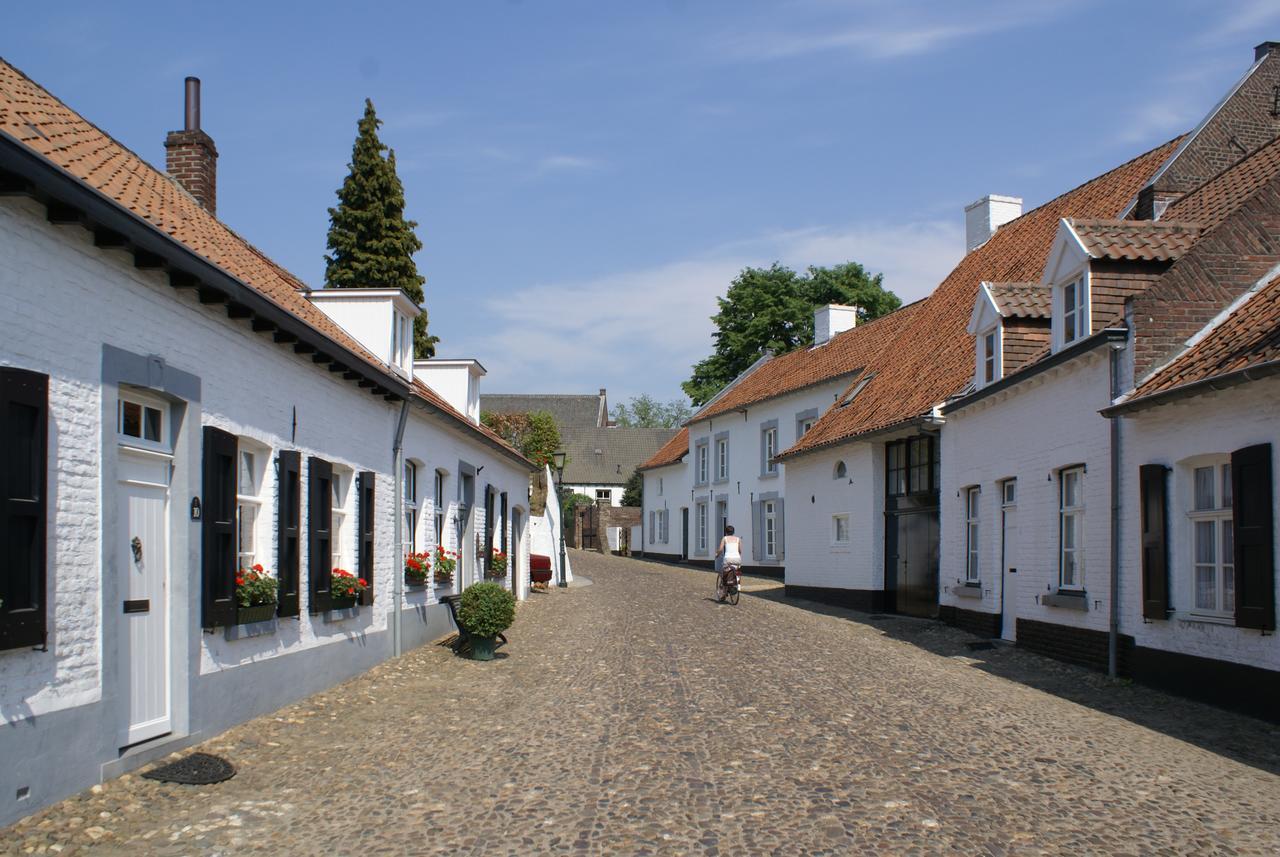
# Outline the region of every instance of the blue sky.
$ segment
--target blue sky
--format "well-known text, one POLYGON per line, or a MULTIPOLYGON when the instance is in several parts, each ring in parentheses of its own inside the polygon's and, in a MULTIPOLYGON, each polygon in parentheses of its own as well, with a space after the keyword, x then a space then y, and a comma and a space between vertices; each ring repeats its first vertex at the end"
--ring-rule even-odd
POLYGON ((398 159, 411 217, 419 222, 427 306, 442 356, 475 356, 487 366, 489 392, 590 392, 606 386, 614 402, 642 392, 673 399, 693 362, 710 352, 714 299, 744 265, 863 262, 906 301, 927 295, 963 253, 963 206, 988 192, 1022 196, 1031 207, 1193 126, 1250 64, 1255 43, 1280 37, 1280 4, 1273 2, 835 2, 513 2, 351 3, 13 3, 0 36, 2 56, 152 163, 163 165, 163 135, 182 124, 182 77, 202 77, 204 126, 219 146, 219 217, 307 282, 321 285, 328 209, 345 172, 364 97, 372 97, 398 159))

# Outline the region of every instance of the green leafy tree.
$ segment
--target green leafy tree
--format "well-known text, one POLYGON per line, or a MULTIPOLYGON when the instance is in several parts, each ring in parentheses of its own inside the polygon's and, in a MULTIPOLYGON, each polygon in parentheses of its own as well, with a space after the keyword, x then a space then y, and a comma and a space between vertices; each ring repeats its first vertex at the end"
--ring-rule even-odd
POLYGON ((649 394, 642 394, 631 399, 629 404, 621 403, 615 407, 614 420, 619 427, 634 428, 670 428, 679 427, 692 416, 692 410, 684 400, 676 399, 664 404, 649 394))
MULTIPOLYGON (((377 132, 382 123, 377 117, 371 100, 366 99, 365 112, 359 123, 348 174, 338 192, 338 206, 328 209, 330 221, 327 243, 325 282, 328 288, 382 288, 401 289, 419 306, 423 305, 425 279, 418 271, 412 256, 424 246, 414 232, 417 223, 404 218, 405 199, 403 187, 396 170, 395 154, 380 141, 377 132)), ((417 358, 433 357, 438 338, 428 334, 428 318, 425 310, 414 321, 414 353, 417 358)))
POLYGON ((870 275, 859 263, 848 262, 831 267, 810 266, 802 275, 776 262, 768 268, 745 268, 732 282, 725 297, 718 299, 719 312, 712 318, 716 325, 713 354, 693 366, 692 377, 681 386, 695 406, 704 404, 768 351, 778 355, 812 344, 814 339, 814 309, 827 304, 853 305, 859 307, 858 318, 860 323, 886 315, 899 307, 902 301, 883 287, 881 274, 870 275))
POLYGON ((630 476, 624 486, 624 492, 621 501, 621 506, 632 507, 638 507, 642 506, 643 493, 643 474, 637 469, 630 476))
POLYGON ((561 440, 558 428, 551 414, 545 411, 528 413, 482 413, 481 422, 500 436, 533 462, 541 466, 551 463, 553 454, 560 446, 561 440))

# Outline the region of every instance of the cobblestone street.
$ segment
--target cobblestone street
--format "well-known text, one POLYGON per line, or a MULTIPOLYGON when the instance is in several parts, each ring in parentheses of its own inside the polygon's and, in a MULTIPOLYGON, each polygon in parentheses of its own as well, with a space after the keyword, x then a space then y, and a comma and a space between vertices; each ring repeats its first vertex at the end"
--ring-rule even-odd
POLYGON ((738 607, 715 604, 709 572, 578 553, 574 569, 594 585, 537 595, 520 608, 500 660, 485 664, 453 657, 445 646, 427 646, 329 691, 227 732, 199 748, 228 757, 240 770, 232 780, 208 788, 165 785, 127 775, 0 831, 0 853, 125 854, 837 854, 841 853, 1078 854, 1274 854, 1280 851, 1280 729, 1008 649, 969 651, 970 636, 937 623, 854 614, 783 599, 776 583, 751 579, 738 607))

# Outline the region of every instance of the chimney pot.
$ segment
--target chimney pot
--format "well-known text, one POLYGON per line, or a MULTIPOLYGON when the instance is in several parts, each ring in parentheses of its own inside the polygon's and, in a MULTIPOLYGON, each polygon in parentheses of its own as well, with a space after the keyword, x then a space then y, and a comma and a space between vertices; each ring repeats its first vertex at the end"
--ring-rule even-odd
POLYGON ((1014 197, 994 195, 987 195, 965 207, 966 235, 966 252, 970 252, 985 243, 1000 226, 1021 216, 1023 199, 1014 197))
POLYGON ((185 118, 184 131, 199 131, 201 126, 200 115, 200 79, 189 75, 185 80, 185 118))

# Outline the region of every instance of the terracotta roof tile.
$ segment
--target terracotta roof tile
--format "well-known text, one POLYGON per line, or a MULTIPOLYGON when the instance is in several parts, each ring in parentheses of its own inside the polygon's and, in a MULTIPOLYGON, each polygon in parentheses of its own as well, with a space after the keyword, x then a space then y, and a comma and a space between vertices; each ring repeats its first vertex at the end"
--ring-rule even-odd
POLYGON ((1051 318, 1052 292, 1051 288, 1034 283, 988 283, 989 289, 1002 316, 1024 318, 1051 318))
POLYGON ((1119 260, 1173 261, 1184 254, 1200 236, 1201 230, 1198 224, 1167 221, 1136 221, 1089 219, 1072 219, 1073 230, 1092 257, 1119 260))
POLYGON ((689 431, 687 427, 682 429, 664 445, 647 461, 637 469, 641 470, 652 469, 678 463, 688 453, 689 445, 689 431))
MULTIPOLYGON (((300 293, 306 285, 209 213, 177 183, 85 119, 4 60, 0 58, 0 131, 14 138, 40 156, 109 197, 315 329, 352 354, 385 372, 386 366, 300 293)), ((485 428, 476 426, 426 386, 415 382, 413 389, 426 401, 472 430, 498 442, 517 455, 514 449, 485 428)))
POLYGON ((1131 401, 1280 359, 1280 277, 1276 277, 1242 303, 1202 339, 1141 385, 1128 397, 1131 401))
POLYGON ((766 360, 738 381, 720 398, 714 400, 695 414, 690 422, 699 421, 857 372, 870 363, 912 317, 922 303, 918 301, 902 307, 890 314, 839 333, 824 345, 800 349, 766 360))
POLYGON ((786 457, 853 438, 859 435, 907 423, 965 387, 973 374, 973 339, 965 332, 981 282, 1028 282, 1038 280, 1062 217, 1111 218, 1118 216, 1178 144, 1180 137, 1152 150, 1002 226, 984 245, 968 254, 916 311, 890 344, 864 370, 875 376, 848 407, 830 409, 796 445, 782 454, 786 457))

